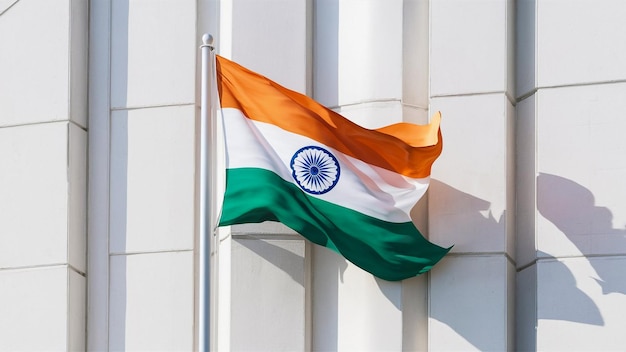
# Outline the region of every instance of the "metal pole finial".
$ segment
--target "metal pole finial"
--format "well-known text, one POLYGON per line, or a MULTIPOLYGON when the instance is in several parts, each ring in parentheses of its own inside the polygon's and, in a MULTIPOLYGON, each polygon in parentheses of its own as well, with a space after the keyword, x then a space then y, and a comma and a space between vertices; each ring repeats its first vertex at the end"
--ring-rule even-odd
POLYGON ((204 35, 203 33, 202 39, 203 45, 200 46, 203 47, 209 47, 211 51, 214 50, 214 45, 213 47, 214 40, 213 36, 211 34, 205 33, 204 35))

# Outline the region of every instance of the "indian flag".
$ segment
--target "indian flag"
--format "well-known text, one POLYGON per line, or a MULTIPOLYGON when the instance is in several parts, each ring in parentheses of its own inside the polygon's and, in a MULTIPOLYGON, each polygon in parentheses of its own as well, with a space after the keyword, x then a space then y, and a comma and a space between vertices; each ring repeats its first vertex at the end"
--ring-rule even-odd
POLYGON ((396 124, 374 130, 363 128, 305 96, 290 90, 229 60, 217 56, 217 78, 226 148, 226 187, 219 226, 268 221, 281 222, 314 243, 334 250, 359 267, 385 280, 402 280, 428 271, 449 251, 426 240, 413 224, 409 213, 428 188, 431 166, 442 150, 439 113, 435 114, 428 125, 396 124))

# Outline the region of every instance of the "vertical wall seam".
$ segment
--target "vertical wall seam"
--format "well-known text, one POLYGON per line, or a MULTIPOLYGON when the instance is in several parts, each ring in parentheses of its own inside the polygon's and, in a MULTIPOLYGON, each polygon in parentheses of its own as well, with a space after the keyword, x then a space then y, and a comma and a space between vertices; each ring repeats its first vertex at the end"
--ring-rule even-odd
POLYGON ((87 116, 89 122, 87 163, 88 167, 87 180, 88 197, 87 202, 87 270, 90 274, 87 278, 87 325, 86 350, 101 350, 105 351, 109 349, 109 295, 110 291, 109 268, 109 231, 110 215, 109 211, 110 195, 109 191, 110 169, 110 152, 111 60, 112 2, 108 1, 89 2, 88 11, 88 22, 89 26, 87 72, 88 77, 87 116))

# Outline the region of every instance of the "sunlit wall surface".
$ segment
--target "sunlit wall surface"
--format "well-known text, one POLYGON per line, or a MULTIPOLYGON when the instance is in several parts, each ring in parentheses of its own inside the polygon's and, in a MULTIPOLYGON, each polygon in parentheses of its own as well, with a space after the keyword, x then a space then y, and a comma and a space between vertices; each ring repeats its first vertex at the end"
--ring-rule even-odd
POLYGON ((417 227, 438 245, 455 247, 430 273, 398 283, 376 279, 328 249, 313 245, 279 223, 220 228, 213 346, 219 350, 357 351, 404 350, 456 351, 619 350, 626 346, 626 275, 626 157, 626 129, 625 1, 615 0, 0 0, 0 350, 156 350, 189 351, 197 349, 198 288, 196 207, 199 101, 200 37, 207 32, 215 36, 216 52, 322 103, 368 129, 398 122, 426 123, 433 112, 442 111, 443 153, 434 165, 429 193, 412 211, 417 227))

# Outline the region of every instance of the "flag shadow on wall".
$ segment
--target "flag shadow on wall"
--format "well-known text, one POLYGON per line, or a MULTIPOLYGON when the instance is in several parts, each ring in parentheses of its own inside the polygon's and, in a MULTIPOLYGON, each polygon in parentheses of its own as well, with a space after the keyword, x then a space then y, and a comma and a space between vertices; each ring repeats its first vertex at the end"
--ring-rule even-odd
MULTIPOLYGON (((437 233, 438 237, 446 239, 454 238, 455 248, 461 251, 478 246, 482 247, 500 241, 506 230, 506 210, 494 214, 491 202, 462 191, 436 179, 431 179, 428 195, 429 201, 429 233, 437 233)), ((485 333, 486 329, 476 322, 479 317, 485 317, 484 306, 491 301, 481 298, 482 302, 478 304, 474 298, 490 293, 490 286, 477 283, 475 275, 466 275, 466 266, 459 261, 450 260, 457 257, 452 253, 433 269, 429 283, 432 297, 435 291, 438 303, 430 305, 430 317, 454 330, 459 336, 480 351, 494 351, 502 348, 496 342, 494 346, 493 332, 485 333), (466 292, 462 288, 467 288, 471 293, 466 292)), ((504 316, 503 312, 494 311, 495 316, 504 316)), ((489 265, 488 261, 472 265, 489 265)), ((477 273, 478 277, 482 277, 482 273, 477 273)))
MULTIPOLYGON (((537 178, 537 208, 539 213, 559 230, 576 248, 583 255, 579 258, 585 260, 595 273, 591 272, 587 278, 594 281, 579 282, 564 262, 558 260, 559 254, 538 251, 537 258, 543 260, 555 260, 551 264, 555 265, 549 274, 560 277, 561 287, 556 287, 550 292, 559 292, 576 295, 565 300, 555 297, 552 305, 546 302, 547 309, 538 318, 567 320, 596 325, 604 325, 603 319, 593 299, 578 287, 583 287, 587 290, 593 289, 593 283, 597 283, 603 295, 616 294, 626 294, 626 278, 623 273, 612 261, 611 255, 626 248, 626 229, 613 228, 613 213, 607 208, 596 205, 592 191, 573 181, 557 175, 540 173, 537 178), (611 246, 612 252, 604 253, 607 246, 611 246), (607 255, 610 257, 594 258, 601 255, 607 255), (563 282, 567 282, 569 287, 563 287, 563 282)), ((541 236, 551 236, 547 229, 541 236)), ((578 277, 579 281, 585 278, 578 277)))
MULTIPOLYGON (((590 254, 595 255, 611 255, 616 253, 603 253, 601 249, 597 249, 599 242, 609 243, 611 248, 626 250, 626 229, 613 228, 613 214, 608 208, 595 205, 595 197, 590 190, 571 180, 555 175, 541 173, 537 178, 537 205, 539 213, 557 227, 577 248, 586 257, 590 254)), ((626 294, 626 278, 621 271, 612 266, 602 265, 596 261, 590 259, 589 262, 599 276, 594 280, 601 286, 603 294, 617 293, 626 294)), ((550 257, 551 255, 543 253, 550 257)))

